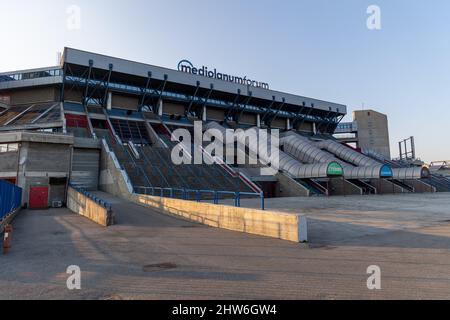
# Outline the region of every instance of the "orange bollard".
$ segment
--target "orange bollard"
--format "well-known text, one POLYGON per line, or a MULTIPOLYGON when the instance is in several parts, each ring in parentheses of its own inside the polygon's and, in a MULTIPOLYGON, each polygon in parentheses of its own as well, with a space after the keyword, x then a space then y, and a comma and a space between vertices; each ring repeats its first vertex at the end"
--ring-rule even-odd
POLYGON ((11 225, 6 225, 4 229, 4 234, 3 249, 3 253, 4 255, 8 254, 9 250, 11 247, 11 241, 12 233, 13 229, 11 225))

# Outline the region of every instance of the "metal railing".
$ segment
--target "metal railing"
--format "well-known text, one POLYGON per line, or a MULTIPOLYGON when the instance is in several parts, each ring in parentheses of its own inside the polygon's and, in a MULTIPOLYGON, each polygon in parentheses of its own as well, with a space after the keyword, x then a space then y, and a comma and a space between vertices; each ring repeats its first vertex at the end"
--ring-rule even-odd
POLYGON ((22 194, 22 189, 14 185, 0 179, 0 222, 11 213, 13 212, 21 206, 22 194))
POLYGON ((70 183, 69 186, 70 187, 79 193, 87 197, 103 207, 109 211, 113 210, 112 209, 112 205, 108 202, 100 198, 81 188, 70 183))
POLYGON ((233 197, 235 207, 241 207, 241 198, 244 196, 254 196, 260 198, 261 210, 265 210, 265 200, 263 192, 259 193, 243 192, 222 191, 208 190, 201 190, 174 188, 146 187, 134 187, 135 192, 139 194, 171 198, 176 198, 176 194, 180 195, 182 200, 192 200, 200 202, 212 199, 203 199, 204 194, 212 196, 213 204, 219 204, 220 196, 223 195, 232 195, 233 197))

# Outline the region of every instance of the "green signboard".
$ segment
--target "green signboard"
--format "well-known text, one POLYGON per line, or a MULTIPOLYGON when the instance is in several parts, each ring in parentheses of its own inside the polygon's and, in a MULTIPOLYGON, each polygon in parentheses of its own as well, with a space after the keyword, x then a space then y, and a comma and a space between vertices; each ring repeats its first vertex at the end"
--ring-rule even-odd
POLYGON ((327 175, 330 176, 343 176, 344 174, 343 168, 340 164, 336 162, 331 162, 333 163, 330 163, 327 169, 327 175))

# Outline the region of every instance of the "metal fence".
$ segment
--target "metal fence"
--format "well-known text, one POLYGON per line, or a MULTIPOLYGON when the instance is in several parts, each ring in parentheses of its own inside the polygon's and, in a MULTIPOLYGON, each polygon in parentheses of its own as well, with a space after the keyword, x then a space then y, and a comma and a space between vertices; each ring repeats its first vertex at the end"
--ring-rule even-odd
POLYGON ((188 200, 200 202, 205 201, 212 200, 214 204, 219 204, 220 196, 225 195, 232 196, 234 203, 235 207, 241 207, 241 198, 247 196, 260 198, 260 206, 261 210, 265 210, 265 202, 264 193, 237 192, 225 191, 203 190, 184 189, 176 188, 143 187, 134 187, 134 191, 139 194, 155 196, 172 198, 176 198, 184 200, 188 200))
POLYGON ((21 206, 22 193, 22 189, 14 185, 0 179, 0 222, 7 216, 21 206))

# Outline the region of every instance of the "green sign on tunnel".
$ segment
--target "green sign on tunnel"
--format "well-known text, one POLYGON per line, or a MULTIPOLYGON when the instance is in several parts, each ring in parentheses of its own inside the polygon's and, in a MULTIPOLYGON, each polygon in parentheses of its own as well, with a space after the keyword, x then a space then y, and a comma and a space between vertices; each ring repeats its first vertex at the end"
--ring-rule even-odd
POLYGON ((343 168, 339 163, 335 162, 331 162, 328 166, 327 171, 327 175, 330 176, 343 176, 344 174, 343 168))

